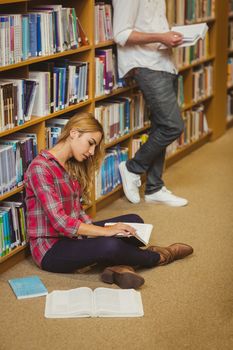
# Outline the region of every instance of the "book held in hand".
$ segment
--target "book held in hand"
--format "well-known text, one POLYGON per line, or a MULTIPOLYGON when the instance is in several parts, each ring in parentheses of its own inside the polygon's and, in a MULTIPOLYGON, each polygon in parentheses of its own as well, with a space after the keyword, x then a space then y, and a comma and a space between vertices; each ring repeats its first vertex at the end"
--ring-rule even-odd
POLYGON ((97 288, 93 291, 91 288, 85 287, 78 288, 64 291, 57 290, 50 293, 46 296, 45 315, 46 318, 66 318, 89 317, 138 317, 144 315, 142 301, 140 292, 136 291, 133 289, 125 289, 123 290, 107 288, 97 288))
POLYGON ((22 299, 35 297, 44 296, 48 294, 48 291, 38 276, 29 276, 27 277, 17 278, 8 280, 9 283, 15 294, 17 298, 18 299, 22 299))
MULTIPOLYGON (((125 221, 125 224, 129 225, 136 229, 136 233, 135 236, 131 235, 125 236, 125 234, 123 233, 119 233, 114 237, 119 237, 127 242, 130 238, 130 243, 137 246, 143 246, 148 245, 151 234, 153 227, 153 225, 151 224, 139 223, 126 223, 125 221)), ((108 226, 116 224, 116 222, 109 222, 104 224, 106 225, 104 226, 108 226)))
POLYGON ((196 23, 198 24, 194 24, 179 26, 175 26, 171 28, 171 31, 173 31, 181 33, 183 36, 183 43, 178 47, 183 47, 192 46, 196 44, 199 39, 204 39, 206 34, 208 30, 208 27, 206 23, 196 23))

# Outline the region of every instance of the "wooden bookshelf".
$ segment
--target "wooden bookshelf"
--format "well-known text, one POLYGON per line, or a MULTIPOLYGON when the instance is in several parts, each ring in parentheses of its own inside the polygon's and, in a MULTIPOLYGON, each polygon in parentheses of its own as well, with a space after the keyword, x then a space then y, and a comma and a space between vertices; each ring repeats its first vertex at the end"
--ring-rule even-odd
MULTIPOLYGON (((232 17, 228 12, 228 0, 215 1, 216 14, 214 18, 210 18, 206 19, 210 28, 210 55, 187 66, 180 67, 178 71, 185 76, 185 91, 187 94, 182 110, 190 109, 201 103, 205 103, 208 123, 211 132, 202 136, 199 140, 187 145, 168 158, 166 164, 167 166, 171 164, 194 150, 210 140, 214 140, 225 132, 226 126, 226 106, 227 86, 226 82, 227 60, 227 28, 228 18, 232 17), (214 72, 213 94, 194 102, 191 98, 191 75, 194 68, 206 63, 212 63, 214 72)), ((69 107, 63 110, 41 117, 33 117, 29 122, 6 131, 0 132, 0 137, 8 136, 19 131, 35 132, 38 136, 38 145, 39 151, 45 147, 45 133, 46 121, 52 118, 64 115, 70 112, 74 112, 85 111, 93 113, 97 102, 104 101, 110 97, 122 95, 130 95, 134 90, 135 86, 131 86, 117 89, 113 91, 110 95, 95 96, 95 50, 99 48, 106 48, 115 44, 112 40, 95 44, 94 35, 94 10, 95 0, 63 0, 59 1, 45 0, 40 1, 36 0, 0 0, 0 13, 26 13, 31 3, 38 4, 59 3, 66 7, 74 7, 77 15, 89 40, 89 44, 76 49, 57 53, 53 55, 36 57, 19 63, 0 67, 0 77, 18 77, 27 78, 29 73, 29 67, 39 62, 48 61, 63 57, 81 60, 85 60, 89 62, 89 98, 85 101, 69 107)), ((95 191, 93 189, 92 204, 86 207, 87 212, 94 216, 98 210, 111 203, 123 194, 122 186, 119 186, 111 192, 96 200, 94 196, 95 191)), ((27 250, 24 246, 13 250, 9 255, 0 259, 0 272, 11 266, 26 256, 27 250)), ((133 136, 147 131, 148 125, 143 128, 132 131, 128 134, 121 137, 105 145, 106 149, 119 143, 129 148, 129 154, 131 154, 131 147, 133 136)), ((0 201, 5 200, 22 190, 22 186, 0 196, 0 201)), ((198 22, 204 22, 205 18, 196 20, 198 22)))
POLYGON ((228 104, 229 102, 229 107, 233 104, 233 76, 232 71, 233 61, 230 65, 229 61, 233 59, 233 39, 232 35, 233 17, 233 11, 232 13, 233 5, 233 1, 229 0, 228 15, 228 58, 227 75, 227 102, 226 123, 226 127, 229 128, 233 126, 233 108, 229 108, 232 111, 228 110, 228 104), (230 67, 232 68, 230 70, 229 66, 230 67))

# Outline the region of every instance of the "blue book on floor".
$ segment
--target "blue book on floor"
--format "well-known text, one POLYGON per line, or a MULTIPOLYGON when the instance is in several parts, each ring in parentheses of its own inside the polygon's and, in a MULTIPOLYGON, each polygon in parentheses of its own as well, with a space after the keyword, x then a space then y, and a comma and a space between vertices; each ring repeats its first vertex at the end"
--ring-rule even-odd
POLYGON ((18 300, 19 299, 29 298, 43 296, 48 294, 48 291, 38 276, 29 276, 27 277, 17 278, 8 280, 9 283, 15 294, 18 300))

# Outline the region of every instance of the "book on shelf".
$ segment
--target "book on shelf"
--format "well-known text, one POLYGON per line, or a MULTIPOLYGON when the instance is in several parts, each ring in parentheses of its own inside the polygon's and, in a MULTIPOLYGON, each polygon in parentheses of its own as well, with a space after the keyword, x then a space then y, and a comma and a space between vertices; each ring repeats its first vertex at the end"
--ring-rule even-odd
MULTIPOLYGON (((135 236, 131 235, 127 236, 126 237, 124 233, 119 233, 114 237, 119 237, 122 239, 126 240, 126 241, 130 239, 130 243, 131 243, 137 246, 144 246, 148 244, 150 239, 151 234, 153 229, 153 225, 152 224, 138 223, 124 223, 131 226, 136 230, 135 236)), ((105 226, 108 226, 116 224, 116 222, 109 222, 105 223, 105 226)))
POLYGON ((48 294, 48 291, 41 280, 38 276, 26 276, 28 277, 17 278, 8 280, 9 283, 17 298, 18 299, 22 299, 35 297, 44 296, 48 294))
POLYGON ((84 29, 83 28, 83 27, 78 17, 76 17, 76 24, 78 35, 78 40, 81 46, 89 45, 89 40, 84 29))
POLYGON ((199 23, 195 24, 186 25, 178 26, 173 26, 171 29, 171 31, 173 31, 181 33, 183 36, 183 43, 178 47, 183 47, 192 46, 196 44, 198 40, 202 39, 203 40, 208 30, 208 27, 206 23, 199 23))
POLYGON ((46 296, 45 315, 46 318, 65 318, 88 317, 139 317, 144 315, 142 301, 140 292, 136 291, 133 289, 127 289, 123 290, 107 288, 96 288, 94 291, 87 287, 81 287, 79 288, 64 291, 56 290, 50 293, 46 296))

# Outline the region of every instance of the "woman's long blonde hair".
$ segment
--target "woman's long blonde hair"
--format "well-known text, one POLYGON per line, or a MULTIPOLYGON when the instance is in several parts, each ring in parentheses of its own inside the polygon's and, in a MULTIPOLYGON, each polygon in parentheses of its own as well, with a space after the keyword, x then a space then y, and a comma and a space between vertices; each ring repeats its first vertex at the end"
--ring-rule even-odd
POLYGON ((77 179, 81 185, 82 191, 82 197, 85 203, 89 203, 90 199, 91 189, 93 181, 95 175, 95 171, 99 169, 104 155, 103 146, 104 133, 102 125, 95 119, 91 113, 77 113, 67 123, 62 131, 57 143, 65 142, 69 138, 71 129, 76 129, 81 134, 92 132, 101 132, 102 136, 100 143, 96 146, 94 155, 90 157, 86 160, 80 162, 73 158, 70 158, 66 163, 66 167, 69 174, 73 179, 77 179))

